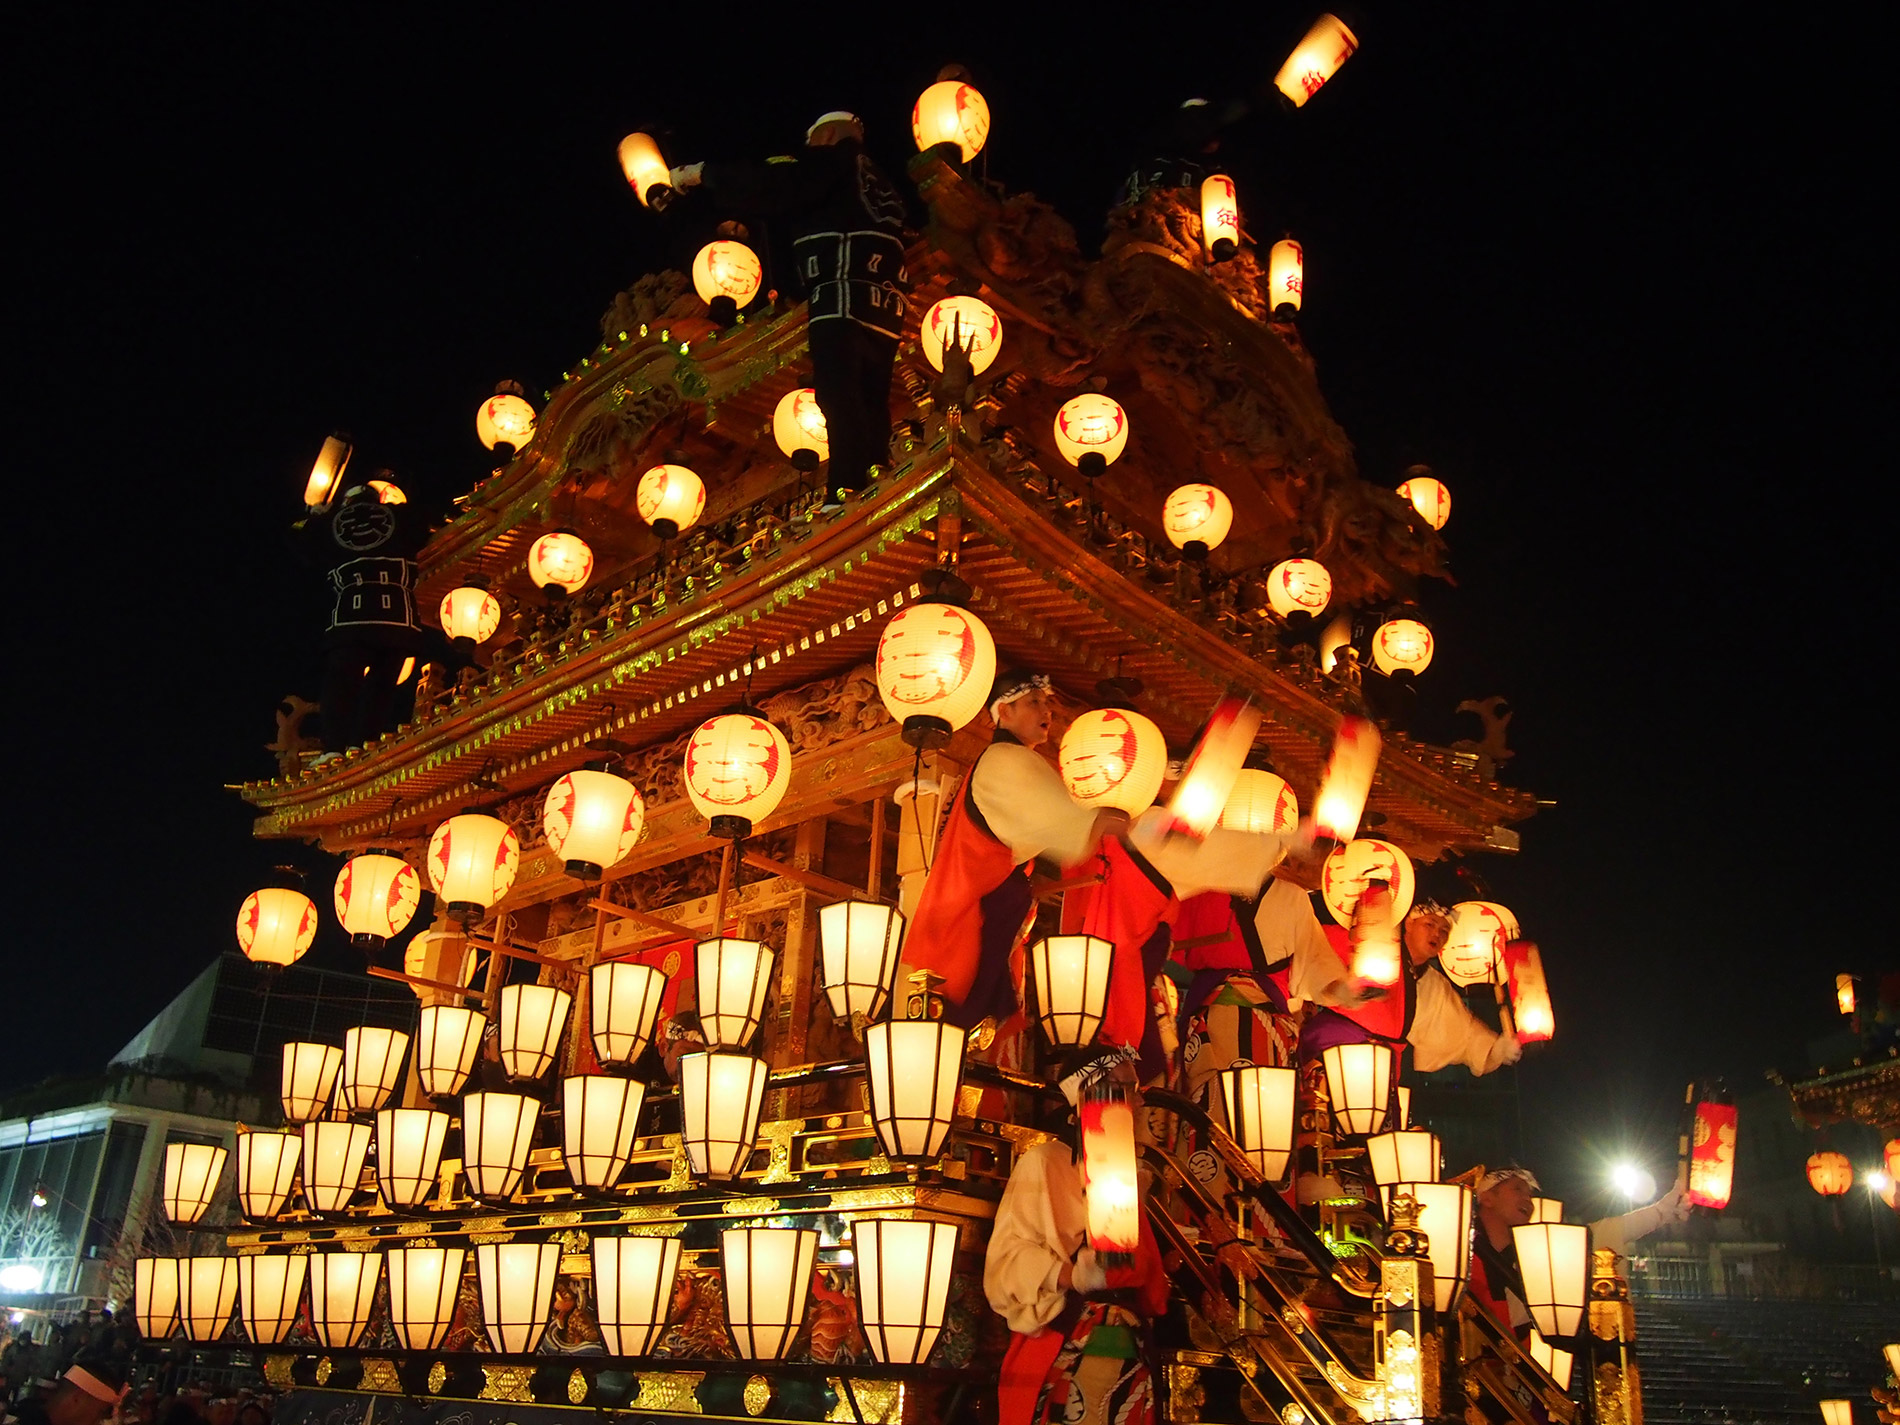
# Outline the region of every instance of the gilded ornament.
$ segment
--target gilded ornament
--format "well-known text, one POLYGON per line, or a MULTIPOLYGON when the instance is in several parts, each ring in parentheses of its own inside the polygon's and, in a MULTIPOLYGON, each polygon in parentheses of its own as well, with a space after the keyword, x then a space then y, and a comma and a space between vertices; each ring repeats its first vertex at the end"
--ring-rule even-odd
POLYGON ((755 1416, 762 1415, 770 1403, 772 1396, 771 1384, 764 1376, 755 1374, 747 1379, 743 1393, 743 1400, 748 1415, 755 1416))
POLYGON ((440 1394, 447 1381, 447 1371, 445 1363, 438 1359, 432 1363, 426 1378, 426 1386, 431 1394, 440 1394))
POLYGON ((403 1393, 394 1360, 371 1357, 363 1361, 359 1390, 398 1394, 403 1393))
POLYGON ((334 1367, 330 1358, 326 1356, 319 1359, 314 1374, 316 1382, 320 1386, 327 1384, 333 1373, 334 1367))
POLYGON ((532 1367, 508 1365, 494 1365, 483 1363, 481 1367, 484 1378, 484 1384, 478 1399, 527 1404, 534 1403, 530 1387, 533 1371, 532 1367))
POLYGON ((584 1403, 589 1392, 589 1384, 586 1376, 577 1366, 572 1372, 566 1384, 566 1395, 571 1404, 580 1405, 584 1403))
POLYGON ((264 1361, 264 1372, 267 1382, 277 1390, 288 1390, 294 1386, 293 1372, 295 1357, 288 1355, 268 1355, 264 1361))
POLYGON ((638 1377, 638 1390, 628 1408, 632 1410, 646 1410, 679 1414, 702 1414, 703 1410, 697 1398, 696 1390, 705 1377, 703 1372, 643 1372, 638 1377))

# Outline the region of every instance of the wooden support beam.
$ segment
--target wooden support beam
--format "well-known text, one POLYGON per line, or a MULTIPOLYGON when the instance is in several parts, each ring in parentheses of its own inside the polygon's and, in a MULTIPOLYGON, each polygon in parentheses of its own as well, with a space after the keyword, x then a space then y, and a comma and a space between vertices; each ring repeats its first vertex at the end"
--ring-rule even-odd
POLYGON ((679 924, 626 907, 596 899, 588 903, 593 907, 618 918, 629 920, 648 929, 678 937, 688 933, 679 924))
POLYGON ((747 865, 790 880, 820 893, 829 895, 836 899, 860 899, 865 895, 862 888, 819 873, 792 866, 757 853, 747 852, 743 858, 747 865))
POLYGON ((568 963, 517 946, 471 933, 465 937, 469 943, 479 945, 508 958, 523 960, 549 966, 562 967, 568 963))
POLYGON ((479 1001, 483 999, 483 993, 465 987, 418 977, 372 965, 366 972, 372 977, 404 983, 412 987, 453 994, 469 999, 479 1001))

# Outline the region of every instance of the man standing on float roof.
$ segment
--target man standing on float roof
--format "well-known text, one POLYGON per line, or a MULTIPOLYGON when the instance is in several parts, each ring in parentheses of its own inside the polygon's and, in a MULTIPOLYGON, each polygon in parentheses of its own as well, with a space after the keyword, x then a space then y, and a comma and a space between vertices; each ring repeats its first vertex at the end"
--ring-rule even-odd
POLYGON ((841 495, 862 491, 889 457, 891 423, 888 388, 908 308, 909 279, 904 252, 905 205, 897 189, 863 150, 863 122, 846 110, 822 114, 807 133, 805 152, 797 158, 761 164, 696 163, 670 170, 672 187, 681 190, 703 185, 721 208, 790 220, 794 252, 807 299, 814 390, 828 427, 830 466, 827 504, 842 504, 841 495))
POLYGON ((1034 750, 1049 739, 1052 708, 1047 675, 1014 668, 997 676, 988 708, 997 732, 955 792, 903 949, 906 971, 928 970, 942 977, 946 1021, 968 1029, 988 1018, 1000 1028, 1018 1011, 1023 974, 1022 937, 1035 913, 1029 866, 1043 856, 1066 868, 1084 861, 1104 837, 1124 832, 1129 821, 1123 812, 1083 807, 1072 799, 1055 768, 1034 750))

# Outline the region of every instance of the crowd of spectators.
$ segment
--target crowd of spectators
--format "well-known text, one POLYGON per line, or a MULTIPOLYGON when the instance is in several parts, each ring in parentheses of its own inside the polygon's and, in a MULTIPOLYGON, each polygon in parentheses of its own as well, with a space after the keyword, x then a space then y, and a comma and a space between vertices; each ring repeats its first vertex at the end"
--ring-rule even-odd
POLYGON ((82 1311, 70 1321, 45 1328, 42 1340, 17 1325, 0 1350, 0 1425, 201 1425, 269 1425, 274 1401, 270 1394, 245 1388, 223 1388, 175 1380, 170 1371, 147 1366, 141 1370, 134 1356, 141 1337, 131 1320, 118 1321, 110 1311, 82 1311), (115 1390, 129 1386, 116 1404, 101 1399, 96 1390, 100 1382, 115 1390), (88 1379, 89 1390, 73 1388, 74 1368, 88 1379))

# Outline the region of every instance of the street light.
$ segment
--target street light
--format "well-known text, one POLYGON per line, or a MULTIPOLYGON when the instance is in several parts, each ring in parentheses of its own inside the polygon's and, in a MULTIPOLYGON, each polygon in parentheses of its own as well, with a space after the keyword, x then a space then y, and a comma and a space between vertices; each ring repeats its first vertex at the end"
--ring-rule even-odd
POLYGON ((1621 1196, 1631 1202, 1647 1202, 1653 1197, 1655 1188, 1653 1176, 1634 1163, 1620 1162, 1612 1167, 1610 1176, 1613 1188, 1621 1196))

